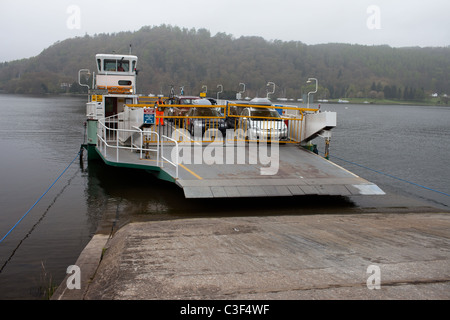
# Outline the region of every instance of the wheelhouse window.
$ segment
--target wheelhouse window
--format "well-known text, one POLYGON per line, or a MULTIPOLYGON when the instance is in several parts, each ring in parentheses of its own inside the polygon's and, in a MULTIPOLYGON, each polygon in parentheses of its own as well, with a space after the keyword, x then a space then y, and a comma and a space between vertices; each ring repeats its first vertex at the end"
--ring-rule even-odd
POLYGON ((127 60, 121 60, 105 59, 104 62, 104 71, 111 72, 129 72, 130 68, 130 62, 127 60))
POLYGON ((127 60, 121 60, 117 61, 117 71, 122 72, 129 72, 130 70, 130 62, 127 60))
POLYGON ((135 75, 136 73, 137 57, 130 55, 105 54, 104 54, 96 54, 96 61, 97 67, 99 74, 105 74, 111 73, 118 74, 122 73, 128 76, 135 75))
POLYGON ((115 73, 116 69, 116 60, 104 60, 104 71, 114 71, 115 73))

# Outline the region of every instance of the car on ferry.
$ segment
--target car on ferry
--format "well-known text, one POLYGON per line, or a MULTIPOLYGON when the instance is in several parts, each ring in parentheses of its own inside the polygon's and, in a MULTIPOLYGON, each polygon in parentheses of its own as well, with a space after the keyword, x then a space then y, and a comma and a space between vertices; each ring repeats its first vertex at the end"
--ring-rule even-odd
POLYGON ((202 136, 208 129, 215 130, 219 130, 225 138, 227 126, 225 120, 225 119, 218 109, 213 106, 209 100, 205 99, 201 99, 194 101, 193 105, 199 105, 199 107, 195 107, 191 108, 187 113, 188 119, 186 119, 186 127, 192 136, 201 132, 202 136), (211 107, 204 107, 208 105, 211 105, 211 107))
MULTIPOLYGON (((177 105, 173 107, 166 107, 165 110, 166 108, 164 115, 167 116, 172 116, 179 117, 186 116, 187 112, 192 108, 190 106, 184 107, 178 105, 193 105, 194 101, 201 100, 201 98, 197 96, 175 96, 172 98, 167 99, 165 104, 168 105, 177 105)), ((169 118, 169 120, 173 122, 174 118, 169 118)))
POLYGON ((217 105, 217 100, 214 98, 208 97, 204 98, 209 101, 211 104, 212 105, 217 105))
POLYGON ((228 127, 230 128, 234 128, 236 127, 239 120, 239 117, 242 112, 247 106, 250 103, 247 101, 234 101, 231 103, 229 103, 226 112, 226 122, 228 127))
POLYGON ((268 141, 273 140, 282 141, 286 141, 288 137, 288 129, 286 124, 279 114, 274 108, 258 107, 247 107, 243 110, 239 119, 239 128, 245 131, 246 135, 249 140, 263 140, 268 141))
POLYGON ((227 116, 226 120, 228 128, 237 128, 243 110, 253 105, 270 107, 272 104, 270 100, 266 98, 261 98, 257 97, 250 100, 251 101, 245 100, 239 100, 232 103, 228 105, 227 116))

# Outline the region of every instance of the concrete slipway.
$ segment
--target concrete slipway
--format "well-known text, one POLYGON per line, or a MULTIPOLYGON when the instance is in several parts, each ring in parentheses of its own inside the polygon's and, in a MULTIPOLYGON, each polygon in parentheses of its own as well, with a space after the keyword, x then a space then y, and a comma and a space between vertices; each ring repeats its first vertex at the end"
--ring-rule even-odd
POLYGON ((427 206, 415 200, 387 194, 383 196, 352 197, 355 206, 330 212, 307 212, 299 210, 298 214, 199 218, 128 223, 112 235, 96 234, 75 263, 81 269, 81 289, 68 290, 65 279, 53 296, 53 300, 169 300, 188 299, 253 300, 366 299, 370 300, 399 299, 430 299, 445 300, 450 298, 450 214, 427 206), (372 274, 367 272, 370 265, 379 267, 381 289, 368 289, 367 280, 372 274))

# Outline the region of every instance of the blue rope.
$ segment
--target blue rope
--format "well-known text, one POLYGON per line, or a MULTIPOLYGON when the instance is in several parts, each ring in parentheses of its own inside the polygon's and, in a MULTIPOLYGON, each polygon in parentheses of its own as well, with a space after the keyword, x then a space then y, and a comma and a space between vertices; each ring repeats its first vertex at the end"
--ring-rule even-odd
POLYGON ((438 190, 433 189, 416 183, 400 178, 368 167, 361 165, 357 163, 346 160, 333 155, 332 157, 333 157, 342 161, 355 165, 374 172, 390 177, 394 179, 414 185, 428 190, 442 194, 450 197, 450 194, 445 193, 438 190))
POLYGON ((78 157, 82 151, 82 149, 81 148, 77 155, 71 162, 58 177, 50 186, 39 198, 33 205, 22 217, 7 233, 0 241, 0 244, 16 227, 29 213, 39 202, 49 191, 64 174, 73 163, 78 157))

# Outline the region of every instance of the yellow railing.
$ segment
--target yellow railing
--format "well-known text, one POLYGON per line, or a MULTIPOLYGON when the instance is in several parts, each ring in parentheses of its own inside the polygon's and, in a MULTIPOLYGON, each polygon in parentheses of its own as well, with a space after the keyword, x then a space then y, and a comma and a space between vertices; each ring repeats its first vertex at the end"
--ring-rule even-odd
POLYGON ((227 113, 228 122, 234 129, 237 134, 238 140, 244 139, 246 141, 258 141, 262 140, 270 142, 275 140, 284 143, 298 143, 302 141, 302 135, 304 115, 305 112, 317 112, 319 109, 304 108, 292 106, 277 106, 255 105, 229 103, 227 113), (245 108, 262 109, 282 110, 281 116, 269 116, 265 117, 248 115, 243 115, 242 112, 245 108), (251 128, 248 119, 253 119, 257 120, 257 128, 251 128), (292 110, 294 114, 284 114, 288 110, 292 110), (280 124, 279 122, 284 122, 285 126, 280 124), (282 131, 285 127, 286 135, 282 131))
MULTIPOLYGON (((302 141, 302 135, 304 115, 305 112, 315 112, 319 109, 302 108, 293 106, 266 106, 228 103, 228 105, 159 105, 160 110, 164 110, 162 115, 158 111, 155 115, 155 124, 151 125, 152 130, 161 134, 174 137, 177 142, 198 141, 194 136, 191 124, 192 119, 201 119, 204 123, 204 129, 202 133, 202 142, 217 142, 221 136, 217 134, 218 129, 225 134, 219 125, 220 121, 225 121, 227 126, 227 130, 223 141, 260 141, 262 140, 270 142, 275 140, 284 143, 298 143, 302 141), (283 113, 288 110, 292 111, 291 114, 283 114, 279 116, 270 116, 261 118, 260 116, 242 115, 243 108, 256 108, 276 110, 283 110, 283 113), (219 116, 188 116, 187 113, 192 108, 208 108, 219 109, 223 111, 219 116), (176 115, 169 113, 173 111, 176 115), (254 120, 251 125, 250 120, 254 120)), ((136 108, 155 107, 154 103, 142 103, 138 104, 130 104, 127 106, 136 108)), ((155 135, 151 140, 145 142, 157 143, 155 135)))

